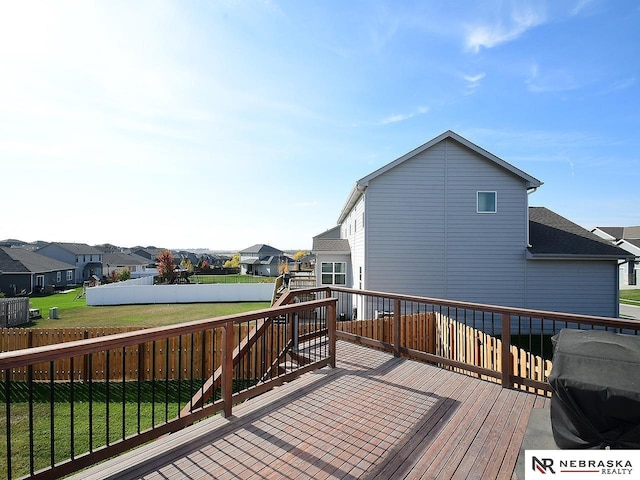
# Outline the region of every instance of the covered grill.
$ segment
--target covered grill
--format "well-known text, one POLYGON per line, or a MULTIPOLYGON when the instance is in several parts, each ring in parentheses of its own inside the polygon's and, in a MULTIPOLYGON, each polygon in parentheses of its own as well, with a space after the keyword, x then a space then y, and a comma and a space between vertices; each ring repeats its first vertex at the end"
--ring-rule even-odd
POLYGON ((549 380, 552 391, 551 410, 551 422, 554 439, 558 447, 564 449, 599 448, 640 449, 640 337, 597 330, 584 331, 564 329, 553 338, 554 347, 553 365, 549 380))

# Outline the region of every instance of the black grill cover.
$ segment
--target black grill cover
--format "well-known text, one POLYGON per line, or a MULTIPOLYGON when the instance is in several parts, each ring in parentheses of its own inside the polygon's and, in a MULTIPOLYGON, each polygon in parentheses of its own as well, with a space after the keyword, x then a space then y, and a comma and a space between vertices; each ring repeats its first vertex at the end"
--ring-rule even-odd
POLYGON ((640 337, 593 330, 586 331, 563 329, 553 339, 554 347, 553 366, 548 380, 552 389, 551 410, 551 421, 554 440, 560 449, 606 448, 631 449, 640 449, 640 337))

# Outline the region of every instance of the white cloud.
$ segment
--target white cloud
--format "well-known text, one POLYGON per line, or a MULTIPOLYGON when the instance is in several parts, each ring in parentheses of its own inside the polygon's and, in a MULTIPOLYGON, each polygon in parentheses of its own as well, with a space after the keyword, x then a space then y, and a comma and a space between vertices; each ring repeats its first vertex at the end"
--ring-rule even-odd
POLYGON ((572 90, 576 89, 580 87, 580 82, 566 68, 546 69, 542 70, 537 63, 531 66, 529 74, 525 81, 529 91, 536 93, 558 92, 572 90))
POLYGON ((491 22, 487 21, 468 27, 466 39, 466 48, 477 54, 482 47, 487 48, 491 48, 501 44, 515 40, 528 30, 546 22, 546 15, 540 10, 521 6, 509 13, 508 18, 500 18, 491 22))
POLYGON ((394 114, 378 122, 383 125, 400 122, 406 120, 413 118, 417 116, 425 114, 429 112, 429 107, 420 107, 411 113, 394 114))
POLYGON ((637 83, 637 79, 634 75, 633 77, 617 80, 612 83, 600 93, 602 94, 606 94, 619 91, 624 90, 633 86, 637 83))
POLYGON ((570 10, 570 14, 573 16, 579 15, 581 13, 590 6, 594 4, 596 0, 578 0, 578 1, 575 6, 571 9, 570 10))
POLYGON ((481 80, 485 78, 486 74, 483 72, 476 75, 470 76, 472 75, 463 75, 463 78, 467 83, 465 94, 470 95, 474 93, 479 86, 481 80))

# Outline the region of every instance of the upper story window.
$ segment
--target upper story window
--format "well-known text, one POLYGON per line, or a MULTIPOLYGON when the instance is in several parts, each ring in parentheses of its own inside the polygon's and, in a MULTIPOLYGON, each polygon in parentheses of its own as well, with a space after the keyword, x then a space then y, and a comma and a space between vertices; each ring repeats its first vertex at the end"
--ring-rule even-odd
POLYGON ((477 213, 497 213, 497 191, 477 191, 477 213))
POLYGON ((346 262, 322 262, 321 267, 321 283, 324 285, 328 285, 332 284, 337 285, 346 285, 346 262))

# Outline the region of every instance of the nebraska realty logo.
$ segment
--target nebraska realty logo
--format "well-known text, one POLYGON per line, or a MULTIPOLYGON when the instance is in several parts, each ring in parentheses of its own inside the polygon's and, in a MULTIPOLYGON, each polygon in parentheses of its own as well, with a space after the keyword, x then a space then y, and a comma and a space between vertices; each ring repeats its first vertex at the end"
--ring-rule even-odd
POLYGON ((525 480, 540 479, 560 479, 564 480, 577 479, 587 480, 592 479, 613 478, 640 479, 640 451, 634 450, 526 450, 525 455, 525 480))

